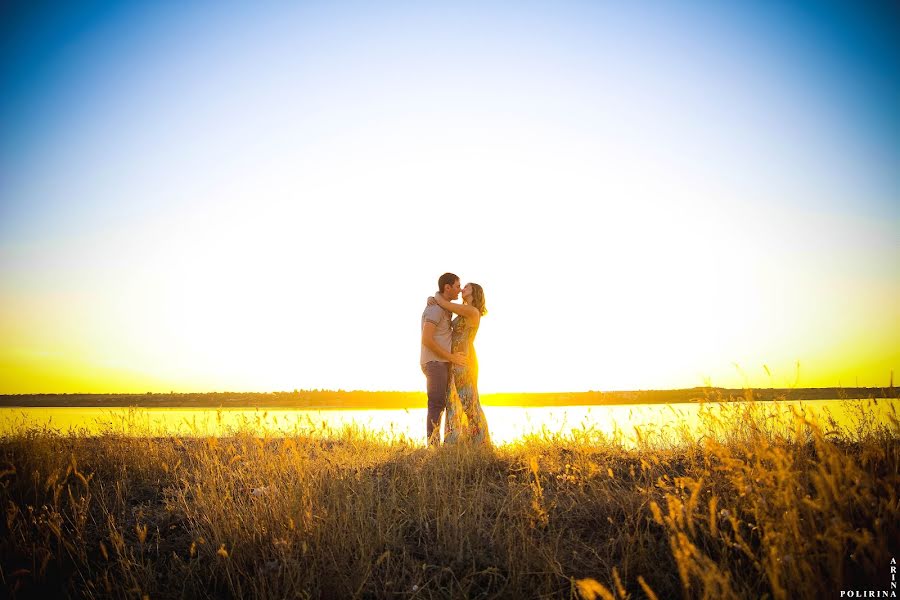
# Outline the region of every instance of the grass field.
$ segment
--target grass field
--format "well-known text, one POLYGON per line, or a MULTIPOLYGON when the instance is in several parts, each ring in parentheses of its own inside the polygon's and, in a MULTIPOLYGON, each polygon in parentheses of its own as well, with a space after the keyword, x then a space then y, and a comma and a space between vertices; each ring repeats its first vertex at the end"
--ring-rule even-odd
POLYGON ((249 430, 224 437, 142 438, 112 434, 80 437, 33 429, 0 438, 0 498, 6 514, 0 523, 0 562, 3 593, 16 597, 190 598, 194 597, 341 598, 838 598, 840 590, 890 590, 890 561, 900 553, 900 427, 895 410, 885 425, 863 404, 850 426, 809 422, 799 415, 787 424, 766 419, 751 402, 704 413, 704 435, 646 433, 635 449, 592 429, 564 438, 532 438, 497 448, 447 447, 434 449, 356 429, 280 438, 249 430))

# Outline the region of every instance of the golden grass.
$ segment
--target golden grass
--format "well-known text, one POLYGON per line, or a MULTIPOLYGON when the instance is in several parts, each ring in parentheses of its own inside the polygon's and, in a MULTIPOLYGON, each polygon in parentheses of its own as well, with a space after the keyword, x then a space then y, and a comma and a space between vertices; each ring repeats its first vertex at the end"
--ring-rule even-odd
POLYGON ((639 432, 637 449, 590 429, 568 437, 538 436, 496 449, 457 447, 426 449, 403 439, 387 439, 359 429, 278 438, 245 430, 222 438, 59 435, 49 430, 29 430, 0 439, 0 497, 6 514, 0 525, 0 563, 4 593, 22 597, 76 597, 431 598, 834 598, 841 589, 885 589, 890 561, 900 550, 900 425, 893 411, 888 424, 877 423, 864 405, 851 428, 811 422, 799 414, 786 423, 768 418, 752 404, 737 404, 703 412, 703 436, 639 432))

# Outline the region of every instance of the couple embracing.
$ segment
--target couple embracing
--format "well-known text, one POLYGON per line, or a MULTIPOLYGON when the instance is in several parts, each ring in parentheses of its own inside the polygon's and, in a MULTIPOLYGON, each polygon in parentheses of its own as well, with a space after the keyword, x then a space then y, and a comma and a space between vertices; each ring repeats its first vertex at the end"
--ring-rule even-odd
POLYGON ((461 289, 459 276, 446 272, 438 279, 438 292, 428 299, 422 318, 422 330, 420 363, 427 380, 428 407, 426 429, 428 445, 438 445, 440 441, 440 420, 445 411, 444 443, 453 443, 464 440, 476 444, 489 444, 487 423, 478 395, 478 364, 473 343, 482 317, 486 314, 484 292, 480 285, 471 282, 461 289), (452 302, 462 294, 462 304, 452 302))

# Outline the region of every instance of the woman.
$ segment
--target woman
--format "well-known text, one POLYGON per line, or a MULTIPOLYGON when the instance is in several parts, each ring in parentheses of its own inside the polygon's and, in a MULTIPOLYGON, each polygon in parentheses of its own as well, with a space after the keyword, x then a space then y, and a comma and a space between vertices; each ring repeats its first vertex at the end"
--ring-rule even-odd
POLYGON ((453 443, 463 439, 472 443, 489 443, 489 438, 487 422, 480 403, 477 385, 478 377, 478 366, 474 343, 481 317, 487 313, 483 289, 479 284, 468 283, 462 291, 463 304, 452 303, 439 295, 429 299, 429 303, 435 302, 443 308, 458 315, 452 322, 451 353, 463 352, 468 358, 468 364, 464 366, 455 364, 451 365, 451 375, 450 386, 445 425, 445 443, 453 443))

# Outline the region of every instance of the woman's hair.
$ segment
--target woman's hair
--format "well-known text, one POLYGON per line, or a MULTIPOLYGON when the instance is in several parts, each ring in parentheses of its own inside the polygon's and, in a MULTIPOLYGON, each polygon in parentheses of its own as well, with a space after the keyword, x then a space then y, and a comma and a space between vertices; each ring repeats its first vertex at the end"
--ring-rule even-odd
POLYGON ((485 298, 483 288, 478 284, 469 282, 472 288, 472 306, 479 310, 482 316, 486 315, 487 311, 485 303, 485 298))

